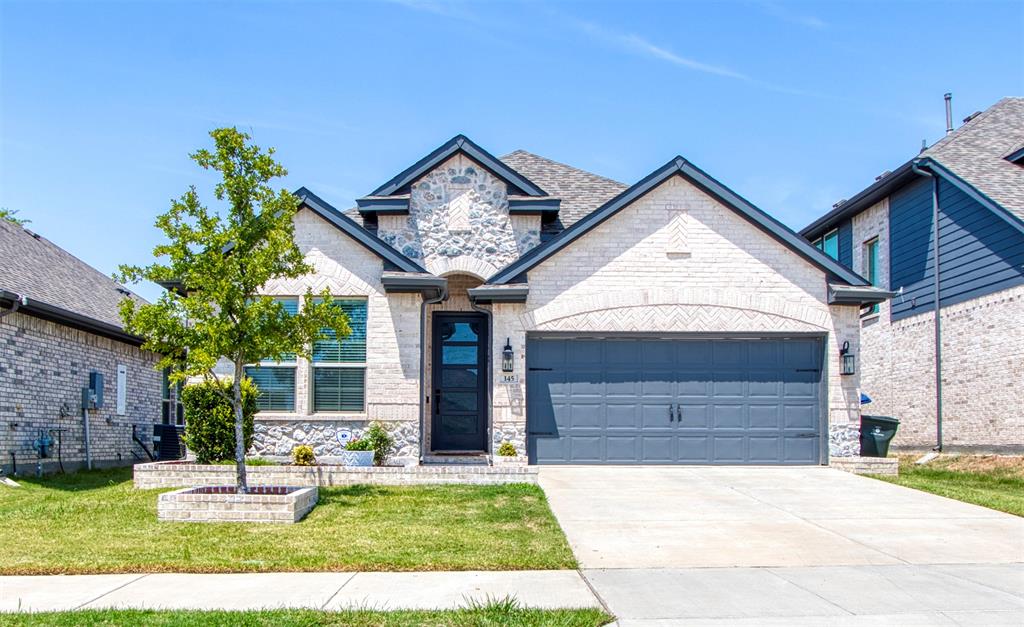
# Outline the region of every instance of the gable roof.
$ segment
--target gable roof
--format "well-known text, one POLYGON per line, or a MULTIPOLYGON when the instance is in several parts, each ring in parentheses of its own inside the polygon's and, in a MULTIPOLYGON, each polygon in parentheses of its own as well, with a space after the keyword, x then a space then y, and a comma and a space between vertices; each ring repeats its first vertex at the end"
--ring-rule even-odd
POLYGON ((487 284, 504 284, 512 282, 525 273, 581 237, 673 176, 680 176, 740 215, 798 255, 826 272, 829 277, 851 285, 869 285, 868 281, 809 244, 805 239, 740 196, 679 155, 667 163, 575 223, 553 239, 529 251, 519 259, 488 279, 487 284))
POLYGON ((20 307, 22 311, 120 340, 135 343, 138 338, 124 333, 119 313, 120 303, 127 295, 141 303, 146 301, 109 277, 45 238, 21 226, 5 220, 0 220, 0 292, 8 293, 1 300, 9 301, 27 297, 27 305, 20 307))
POLYGON ((517 150, 500 158, 502 161, 539 184, 550 194, 561 199, 559 218, 550 230, 561 230, 570 226, 626 189, 626 184, 561 163, 523 150, 517 150))
POLYGON ((463 135, 455 136, 372 192, 368 196, 372 197, 393 195, 404 192, 404 188, 457 153, 465 154, 487 169, 523 195, 528 196, 548 196, 545 191, 505 163, 495 157, 463 135))
POLYGON ((833 227, 837 223, 868 208, 917 177, 913 170, 914 164, 928 168, 960 188, 1018 229, 1024 229, 1024 168, 1007 158, 1024 146, 1024 98, 1004 98, 984 112, 971 119, 958 129, 863 190, 841 205, 812 222, 799 232, 807 238, 814 238, 833 227))
POLYGON ((360 225, 306 188, 302 187, 292 193, 300 199, 300 206, 308 208, 375 254, 402 272, 426 273, 425 269, 360 225))

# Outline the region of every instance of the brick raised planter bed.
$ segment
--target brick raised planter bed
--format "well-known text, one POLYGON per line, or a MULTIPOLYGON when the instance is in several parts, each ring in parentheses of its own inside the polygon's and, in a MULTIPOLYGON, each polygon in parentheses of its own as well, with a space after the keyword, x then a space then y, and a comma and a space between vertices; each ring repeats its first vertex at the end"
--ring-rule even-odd
POLYGON ((302 519, 314 506, 318 499, 318 487, 252 486, 247 494, 238 494, 233 486, 202 486, 182 489, 159 495, 157 508, 158 520, 184 522, 234 522, 295 523, 302 519))
POLYGON ((856 474, 865 474, 897 476, 899 469, 899 462, 897 458, 861 457, 832 457, 829 461, 830 467, 856 474))
MULTIPOLYGON (((498 466, 474 465, 439 465, 392 467, 358 467, 335 465, 301 466, 249 466, 247 470, 249 481, 252 485, 303 487, 310 486, 343 486, 361 484, 392 485, 441 484, 480 484, 537 483, 537 466, 509 465, 498 466)), ((203 465, 173 461, 139 464, 134 467, 134 487, 144 489, 230 485, 234 483, 235 470, 233 466, 217 465, 203 465)))

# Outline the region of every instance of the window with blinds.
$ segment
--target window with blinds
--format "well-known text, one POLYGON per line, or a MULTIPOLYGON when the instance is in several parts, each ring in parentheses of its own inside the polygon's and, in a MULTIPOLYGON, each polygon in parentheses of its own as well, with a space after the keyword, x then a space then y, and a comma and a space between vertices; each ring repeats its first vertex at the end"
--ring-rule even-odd
POLYGON ((342 298, 333 300, 332 304, 342 309, 348 317, 351 332, 348 337, 338 341, 333 330, 323 329, 325 338, 315 343, 312 353, 313 412, 360 412, 364 410, 365 398, 367 299, 342 298))
MULTIPOLYGON (((281 361, 261 361, 259 365, 245 366, 245 373, 256 385, 259 391, 257 402, 258 411, 295 412, 295 402, 296 354, 291 353, 282 355, 281 361)), ((280 297, 273 299, 282 305, 289 316, 298 314, 299 301, 298 297, 280 297)))

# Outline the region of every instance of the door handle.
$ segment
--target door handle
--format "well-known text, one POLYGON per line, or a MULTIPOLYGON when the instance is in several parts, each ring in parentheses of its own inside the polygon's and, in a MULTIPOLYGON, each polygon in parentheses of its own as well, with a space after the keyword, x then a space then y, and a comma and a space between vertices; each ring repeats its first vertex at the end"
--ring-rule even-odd
POLYGON ((669 415, 670 421, 671 423, 674 419, 674 408, 672 404, 670 404, 669 407, 669 415))

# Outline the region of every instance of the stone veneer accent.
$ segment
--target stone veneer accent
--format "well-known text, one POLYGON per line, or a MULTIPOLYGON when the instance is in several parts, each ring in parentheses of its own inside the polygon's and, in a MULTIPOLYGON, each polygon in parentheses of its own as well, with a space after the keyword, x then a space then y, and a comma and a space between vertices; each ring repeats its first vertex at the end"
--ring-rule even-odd
POLYGON ((507 185, 464 155, 458 154, 418 180, 411 187, 409 215, 405 216, 379 216, 378 235, 410 258, 422 262, 429 271, 440 276, 455 271, 469 272, 484 280, 540 243, 540 221, 536 216, 509 216, 507 185))
POLYGON ((829 465, 833 468, 854 474, 871 475, 898 476, 899 472, 899 463, 898 458, 856 457, 845 457, 832 459, 829 465))
MULTIPOLYGON (((458 465, 358 467, 352 466, 322 465, 306 467, 284 465, 276 466, 249 466, 246 471, 250 485, 298 486, 344 486, 364 484, 393 485, 473 484, 486 485, 517 483, 537 484, 538 467, 513 463, 499 466, 473 465, 458 465)), ((234 485, 235 471, 233 466, 196 464, 177 462, 158 462, 135 465, 134 470, 134 487, 138 489, 159 489, 177 487, 194 487, 216 485, 234 485)))
MULTIPOLYGON (((942 308, 944 441, 945 447, 1016 452, 1024 450, 1024 322, 1024 287, 1016 287, 942 308)), ((882 303, 877 314, 862 317, 860 365, 862 388, 873 400, 862 409, 868 414, 892 416, 902 420, 892 445, 898 448, 931 448, 936 444, 934 365, 934 313, 930 311, 892 322, 889 303, 882 303)), ((864 244, 875 237, 879 238, 879 269, 882 286, 889 286, 889 263, 888 200, 884 200, 853 217, 853 269, 864 272, 864 244)))
MULTIPOLYGON (((337 438, 338 430, 345 429, 351 431, 354 438, 360 438, 370 423, 366 421, 317 421, 267 420, 261 419, 255 423, 254 438, 250 453, 259 456, 274 456, 290 458, 294 447, 301 445, 308 445, 312 447, 317 458, 337 456, 344 450, 337 438)), ((388 463, 404 464, 417 463, 419 456, 419 433, 418 423, 410 422, 382 423, 395 441, 388 463)))
MULTIPOLYGON (((61 454, 66 470, 73 470, 85 466, 84 427, 81 406, 81 390, 88 385, 89 372, 98 371, 104 375, 105 399, 103 408, 89 412, 91 451, 94 467, 130 464, 147 458, 141 447, 132 440, 132 428, 152 452, 153 424, 161 421, 161 375, 154 367, 159 357, 131 345, 23 314, 13 313, 0 319, 0 472, 12 472, 11 453, 16 456, 19 474, 36 472, 37 454, 32 445, 41 430, 63 429, 61 454), (127 366, 126 415, 116 415, 117 367, 120 363, 127 366)), ((54 445, 51 458, 43 460, 44 473, 58 469, 57 436, 53 433, 54 445)))
POLYGON ((187 488, 159 495, 157 506, 158 520, 173 522, 235 522, 292 524, 300 521, 318 502, 318 487, 290 488, 280 488, 260 486, 253 486, 250 493, 238 494, 231 492, 218 492, 215 487, 207 491, 200 488, 187 488))

